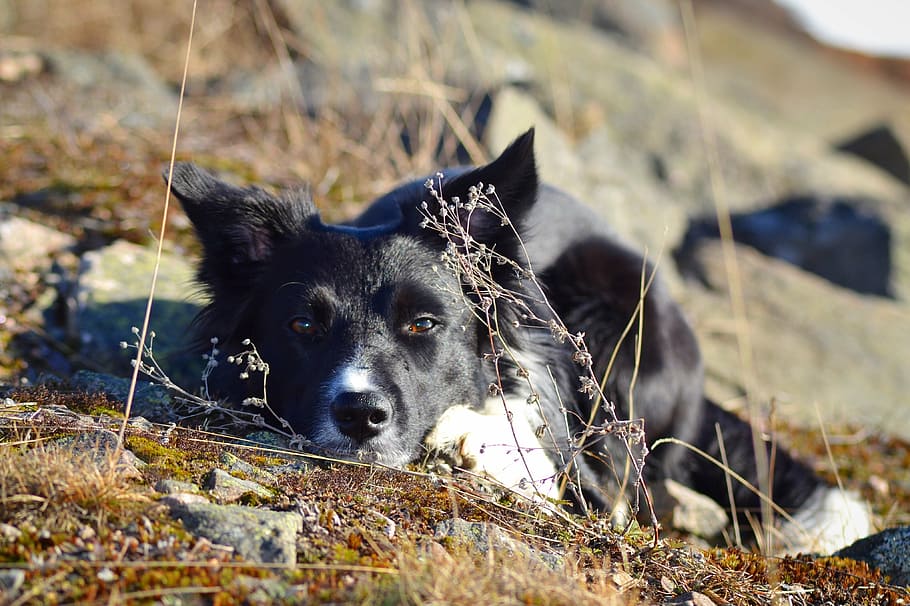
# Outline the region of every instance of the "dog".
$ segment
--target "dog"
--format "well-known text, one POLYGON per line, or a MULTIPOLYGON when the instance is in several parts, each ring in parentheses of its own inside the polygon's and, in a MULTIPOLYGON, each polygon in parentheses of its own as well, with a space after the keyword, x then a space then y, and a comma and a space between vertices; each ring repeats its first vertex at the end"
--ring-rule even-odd
MULTIPOLYGON (((739 512, 758 512, 761 500, 743 482, 728 480, 720 466, 676 442, 661 444, 638 469, 647 443, 673 437, 721 460, 720 427, 729 468, 754 486, 759 486, 752 427, 709 400, 703 394, 703 367, 697 341, 681 310, 643 256, 621 242, 591 209, 555 188, 539 183, 530 129, 487 165, 446 169, 425 179, 408 182, 377 199, 358 217, 344 224, 325 224, 305 189, 273 195, 259 188, 231 186, 189 163, 175 165, 171 187, 194 227, 203 249, 197 277, 209 300, 193 327, 202 344, 216 336, 221 350, 236 356, 251 341, 269 368, 264 380, 241 379, 229 364, 217 368, 209 379, 219 396, 236 403, 265 394, 271 414, 314 449, 337 456, 402 466, 434 453, 513 488, 546 500, 567 497, 576 505, 617 512, 624 497, 635 497, 639 472, 648 484, 671 479, 728 506, 731 499, 739 512), (462 273, 447 268, 467 259, 462 273), (575 493, 562 492, 567 477, 575 493)), ((869 533, 869 513, 859 498, 826 485, 805 465, 777 449, 771 483, 772 499, 791 515, 782 532, 789 537, 805 526, 815 550, 828 551, 869 533)))

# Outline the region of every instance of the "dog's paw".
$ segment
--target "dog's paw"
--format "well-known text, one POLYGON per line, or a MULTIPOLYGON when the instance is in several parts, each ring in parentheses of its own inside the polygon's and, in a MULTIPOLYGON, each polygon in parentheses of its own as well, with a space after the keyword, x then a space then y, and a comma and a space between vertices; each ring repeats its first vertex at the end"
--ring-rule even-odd
POLYGON ((791 553, 800 552, 810 552, 829 554, 870 534, 873 529, 868 505, 856 494, 833 487, 824 486, 817 489, 800 509, 795 512, 790 520, 783 521, 780 528, 784 551, 791 553))
POLYGON ((476 469, 478 462, 466 445, 467 438, 472 429, 478 427, 483 421, 484 415, 465 406, 454 406, 445 411, 425 440, 426 448, 435 456, 440 456, 445 460, 455 466, 463 469, 472 470, 476 469))
POLYGON ((525 418, 515 414, 510 422, 504 412, 498 413, 494 407, 482 413, 464 406, 453 406, 443 414, 424 442, 428 449, 452 462, 456 467, 484 475, 511 490, 532 498, 558 499, 559 495, 558 474, 556 467, 525 418))

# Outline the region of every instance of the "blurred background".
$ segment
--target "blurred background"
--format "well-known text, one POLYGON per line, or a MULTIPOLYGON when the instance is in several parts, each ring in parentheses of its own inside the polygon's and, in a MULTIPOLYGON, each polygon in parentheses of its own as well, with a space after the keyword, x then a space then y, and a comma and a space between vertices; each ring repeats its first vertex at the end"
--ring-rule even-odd
MULTIPOLYGON (((343 219, 404 178, 419 177, 444 164, 483 162, 529 126, 536 126, 538 161, 543 178, 584 199, 610 221, 619 235, 657 261, 698 331, 707 362, 708 394, 739 411, 748 392, 763 406, 763 422, 817 431, 821 417, 848 446, 877 435, 910 438, 910 416, 904 413, 910 388, 910 162, 910 40, 896 26, 910 24, 907 2, 773 2, 769 0, 462 0, 236 0, 199 1, 176 156, 220 172, 226 179, 278 188, 306 182, 327 219, 343 219), (745 319, 730 307, 730 282, 718 238, 717 209, 731 212, 745 319)), ((160 226, 165 189, 160 176, 170 154, 193 5, 187 0, 0 0, 0 379, 11 382, 70 377, 81 368, 127 375, 128 367, 115 346, 140 321, 150 274, 149 248, 160 226)), ((179 347, 193 311, 190 261, 196 249, 185 216, 170 209, 165 264, 153 321, 164 360, 179 347)))

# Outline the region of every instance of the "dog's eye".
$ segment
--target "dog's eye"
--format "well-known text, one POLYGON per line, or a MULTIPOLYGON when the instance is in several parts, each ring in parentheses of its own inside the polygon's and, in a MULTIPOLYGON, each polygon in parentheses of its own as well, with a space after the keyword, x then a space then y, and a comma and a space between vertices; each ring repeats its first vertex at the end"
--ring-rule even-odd
POLYGON ((437 322, 433 319, 428 317, 419 317, 410 322, 407 328, 408 332, 414 334, 427 332, 436 326, 437 322))
POLYGON ((322 326, 318 323, 306 317, 298 317, 291 320, 289 326, 295 333, 309 337, 317 337, 322 335, 324 331, 322 326))

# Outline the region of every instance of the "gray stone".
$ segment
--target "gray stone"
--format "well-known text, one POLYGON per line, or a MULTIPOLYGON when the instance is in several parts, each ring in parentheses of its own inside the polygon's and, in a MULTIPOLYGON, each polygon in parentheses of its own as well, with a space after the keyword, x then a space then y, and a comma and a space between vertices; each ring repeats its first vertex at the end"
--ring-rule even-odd
POLYGON ((257 467, 247 462, 228 452, 223 452, 220 456, 219 460, 222 466, 229 472, 239 473, 260 483, 273 484, 277 481, 277 477, 273 474, 257 467))
POLYGON ((289 439, 272 431, 262 430, 247 433, 244 437, 244 441, 253 443, 258 445, 280 449, 290 449, 289 439))
MULTIPOLYGON (((75 304, 75 321, 82 354, 117 374, 129 375, 130 362, 135 353, 134 349, 121 350, 120 342, 134 343, 136 338, 131 329, 142 325, 156 256, 154 249, 119 240, 109 246, 83 255, 75 304)), ((192 392, 199 385, 202 366, 201 357, 186 354, 187 329, 199 308, 187 294, 193 291, 193 268, 185 258, 171 252, 162 256, 150 326, 156 334, 152 344, 154 358, 175 383, 192 392)))
POLYGON ((193 492, 175 492, 166 495, 160 499, 161 503, 172 509, 181 507, 190 504, 207 504, 211 502, 203 495, 193 492))
POLYGON ((302 517, 295 513, 270 511, 246 507, 196 503, 171 505, 171 514, 182 521, 190 532, 203 536, 215 543, 231 546, 246 560, 256 563, 275 563, 293 565, 296 561, 296 534, 302 530, 302 517))
POLYGON ((54 74, 84 99, 93 98, 97 103, 84 103, 72 107, 69 119, 82 122, 81 127, 91 130, 104 128, 110 129, 110 118, 114 117, 120 125, 130 128, 156 128, 166 125, 171 126, 177 111, 177 99, 174 93, 141 55, 124 52, 96 53, 51 49, 44 52, 54 74), (106 112, 90 111, 100 105, 105 107, 106 112))
POLYGON ((720 243, 706 241, 695 253, 704 269, 705 290, 691 283, 680 297, 699 339, 706 365, 706 395, 718 402, 741 403, 750 375, 755 402, 774 402, 776 417, 801 426, 818 428, 820 420, 827 425, 849 424, 910 439, 910 416, 901 413, 910 389, 910 374, 906 370, 906 360, 910 359, 910 309, 902 302, 858 295, 776 259, 769 258, 748 247, 735 246, 748 322, 748 335, 752 356, 752 368, 741 368, 737 335, 738 327, 728 297, 728 281, 720 243))
MULTIPOLYGON (((876 210, 874 201, 842 196, 807 195, 785 199, 766 208, 731 215, 730 220, 734 239, 755 248, 764 254, 781 259, 844 287, 865 294, 891 296, 891 230, 876 210)), ((720 238, 716 217, 712 216, 692 221, 676 257, 678 262, 685 263, 686 250, 705 237, 720 238)))
POLYGON ((30 270, 49 267, 53 254, 69 249, 75 245, 76 241, 72 236, 19 217, 10 216, 0 213, 0 265, 8 268, 30 270))
POLYGON ((438 541, 446 539, 452 540, 484 555, 491 549, 511 557, 517 556, 525 558, 530 562, 539 562, 553 570, 561 570, 564 565, 563 556, 541 551, 508 535, 504 530, 494 524, 483 522, 471 522, 458 518, 451 518, 438 523, 435 529, 434 538, 438 541))
POLYGON ((668 520, 673 528, 708 539, 718 537, 725 528, 729 525, 730 521, 723 507, 711 499, 672 480, 666 480, 651 486, 655 509, 659 518, 668 520))
POLYGON ((0 571, 0 595, 5 595, 11 598, 17 594, 23 585, 25 580, 25 570, 17 569, 4 569, 0 571))
POLYGON ((834 556, 852 559, 865 562, 877 569, 895 585, 910 586, 910 526, 903 526, 884 530, 879 533, 862 539, 836 552, 834 556))
POLYGON ((494 95, 492 109, 485 132, 485 138, 487 147, 497 153, 530 127, 535 127, 535 156, 541 180, 559 187, 569 192, 578 193, 582 185, 582 167, 569 139, 543 110, 530 94, 513 87, 505 87, 494 95))
POLYGON ((196 484, 176 480, 166 479, 157 481, 154 487, 157 492, 170 495, 180 493, 198 494, 201 493, 201 489, 196 484))
POLYGON ((715 606, 715 603, 707 596, 701 593, 693 591, 690 591, 679 595, 663 603, 663 606, 715 606))
POLYGON ((251 604, 298 603, 306 603, 310 596, 307 584, 291 585, 279 578, 258 578, 245 575, 237 575, 230 584, 242 590, 242 595, 246 595, 245 602, 251 604))
MULTIPOLYGON (((141 417, 159 423, 168 423, 178 421, 174 409, 174 404, 167 389, 160 385, 141 378, 135 389, 131 417, 141 417)), ((83 370, 75 373, 68 382, 71 386, 89 393, 101 393, 106 394, 119 401, 125 403, 129 392, 130 379, 95 372, 83 370)))
POLYGON ((271 490, 255 482, 235 477, 220 469, 213 469, 205 478, 203 486, 208 491, 220 502, 234 502, 247 493, 252 493, 261 498, 271 498, 275 495, 271 490))
POLYGON ((22 531, 12 525, 4 523, 0 523, 0 537, 5 541, 16 541, 22 535, 22 531))
MULTIPOLYGON (((117 450, 119 443, 119 436, 113 432, 106 430, 97 430, 77 434, 76 436, 60 438, 55 443, 62 447, 71 449, 78 454, 87 453, 91 454, 99 466, 108 463, 109 457, 117 450)), ((121 449, 117 465, 119 471, 128 477, 137 478, 141 477, 140 469, 148 465, 133 453, 125 447, 121 449)))

